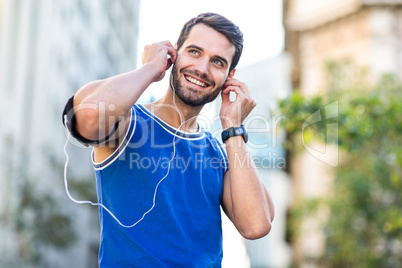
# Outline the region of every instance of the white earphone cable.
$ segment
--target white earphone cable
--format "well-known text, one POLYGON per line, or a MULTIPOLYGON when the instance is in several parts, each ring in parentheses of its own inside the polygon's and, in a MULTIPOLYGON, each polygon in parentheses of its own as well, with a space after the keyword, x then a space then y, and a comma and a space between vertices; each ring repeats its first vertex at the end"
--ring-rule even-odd
MULTIPOLYGON (((126 225, 121 222, 106 206, 100 203, 95 203, 90 201, 84 200, 77 200, 71 196, 69 191, 67 177, 67 173, 69 158, 67 151, 67 146, 71 135, 69 131, 67 131, 67 138, 64 147, 64 153, 66 157, 66 160, 64 168, 64 178, 65 190, 70 200, 78 204, 89 204, 93 206, 100 206, 112 216, 116 221, 120 225, 125 228, 131 228, 133 227, 143 220, 146 215, 153 210, 156 204, 156 197, 159 186, 166 178, 169 174, 171 166, 172 161, 173 161, 176 154, 176 147, 175 143, 176 139, 176 135, 180 129, 184 124, 198 116, 198 115, 192 117, 184 122, 181 114, 176 104, 175 99, 175 89, 172 83, 172 74, 170 77, 170 84, 173 90, 173 101, 175 108, 179 115, 181 125, 177 128, 172 141, 173 149, 173 154, 171 158, 168 163, 168 169, 166 175, 162 177, 156 186, 154 191, 153 198, 153 203, 150 209, 143 213, 142 217, 134 223, 130 225, 126 225)), ((212 105, 212 101, 208 108, 204 113, 207 113, 210 109, 212 105)), ((67 125, 67 117, 68 116, 64 115, 65 125, 67 125)))

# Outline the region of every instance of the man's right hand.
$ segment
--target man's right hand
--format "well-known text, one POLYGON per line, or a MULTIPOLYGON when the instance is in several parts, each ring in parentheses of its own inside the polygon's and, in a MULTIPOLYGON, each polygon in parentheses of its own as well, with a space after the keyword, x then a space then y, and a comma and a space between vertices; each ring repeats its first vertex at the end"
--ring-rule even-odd
MULTIPOLYGON (((132 107, 151 83, 159 81, 163 78, 166 72, 176 60, 177 55, 175 49, 169 41, 164 41, 146 46, 143 53, 143 65, 141 68, 100 80, 94 81, 85 85, 75 94, 73 103, 76 120, 76 129, 80 135, 89 140, 101 140, 108 136, 115 127, 116 122, 120 122, 117 130, 109 139, 114 140, 118 138, 122 139, 128 126, 132 107), (83 107, 92 107, 90 108, 81 108, 83 107)), ((102 159, 111 152, 110 148, 116 149, 111 143, 106 144, 108 150, 104 150, 104 146, 97 146, 95 152, 95 157, 97 161, 102 159), (99 153, 104 151, 104 155, 99 153)))
POLYGON ((176 50, 169 41, 161 41, 163 42, 156 43, 149 45, 145 46, 144 51, 142 55, 142 64, 144 65, 148 64, 152 64, 154 68, 155 72, 155 76, 154 77, 153 82, 156 82, 162 80, 166 72, 176 60, 177 55, 176 50))

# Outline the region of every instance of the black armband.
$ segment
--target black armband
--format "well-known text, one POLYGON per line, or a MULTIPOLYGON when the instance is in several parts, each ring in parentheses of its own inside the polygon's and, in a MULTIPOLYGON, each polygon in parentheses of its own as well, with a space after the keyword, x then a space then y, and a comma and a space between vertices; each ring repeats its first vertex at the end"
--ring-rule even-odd
POLYGON ((62 118, 64 126, 66 127, 73 137, 79 141, 82 144, 87 147, 90 146, 98 146, 103 143, 105 142, 117 131, 120 121, 116 122, 116 123, 111 133, 104 138, 100 140, 91 140, 84 137, 76 130, 76 119, 74 110, 73 105, 74 96, 72 96, 67 102, 63 111, 62 118))

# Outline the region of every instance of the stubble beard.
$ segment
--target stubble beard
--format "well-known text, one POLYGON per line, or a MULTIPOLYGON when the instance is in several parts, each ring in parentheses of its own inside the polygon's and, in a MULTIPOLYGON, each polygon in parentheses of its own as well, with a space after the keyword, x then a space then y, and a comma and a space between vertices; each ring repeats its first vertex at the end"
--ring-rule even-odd
MULTIPOLYGON (((190 88, 184 88, 179 80, 179 71, 174 64, 171 72, 171 76, 172 89, 180 100, 186 105, 196 107, 203 106, 208 103, 216 99, 222 89, 223 85, 217 87, 214 91, 210 93, 206 93, 202 95, 198 92, 197 92, 190 88)), ((199 77, 207 81, 212 85, 216 85, 208 79, 197 73, 191 72, 193 76, 199 77)))

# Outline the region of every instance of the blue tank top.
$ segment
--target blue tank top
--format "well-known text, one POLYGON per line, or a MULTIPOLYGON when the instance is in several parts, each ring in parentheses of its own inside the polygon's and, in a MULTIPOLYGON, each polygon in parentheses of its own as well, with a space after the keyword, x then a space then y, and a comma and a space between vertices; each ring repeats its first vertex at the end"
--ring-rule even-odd
POLYGON ((135 105, 131 111, 131 120, 123 142, 113 154, 101 163, 94 163, 97 186, 98 201, 103 204, 125 225, 131 225, 136 222, 152 207, 155 189, 160 182, 155 198, 155 206, 138 224, 131 228, 121 227, 104 208, 99 208, 101 235, 99 258, 99 267, 221 267, 222 253, 221 205, 223 176, 227 169, 227 156, 218 141, 207 132, 190 133, 177 130, 155 116, 142 105, 135 105), (175 144, 175 154, 173 155, 173 140, 175 144), (167 174, 166 178, 161 183, 160 180, 167 174))

